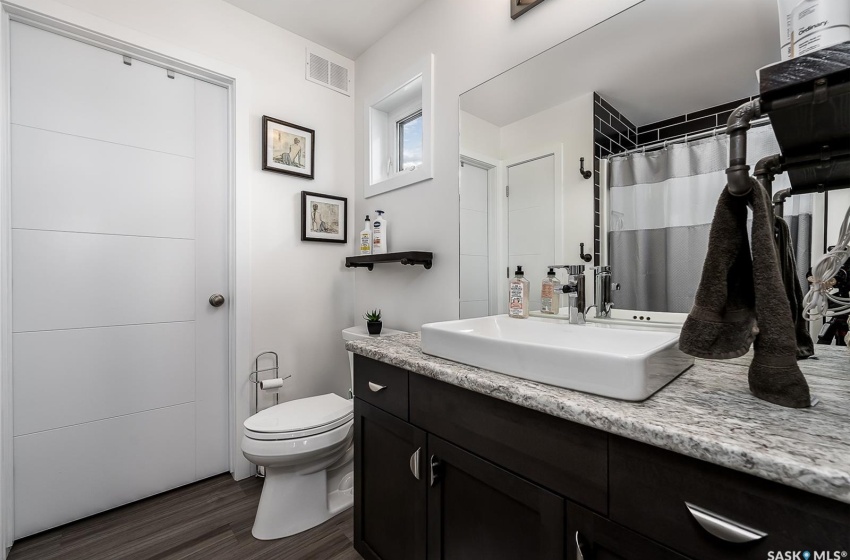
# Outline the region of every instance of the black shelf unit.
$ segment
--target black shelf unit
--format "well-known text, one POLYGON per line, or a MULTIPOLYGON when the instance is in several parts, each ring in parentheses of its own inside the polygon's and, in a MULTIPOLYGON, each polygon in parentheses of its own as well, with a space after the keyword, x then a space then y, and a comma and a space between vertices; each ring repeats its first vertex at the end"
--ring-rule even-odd
POLYGON ((365 255, 346 257, 345 266, 348 268, 366 268, 372 272, 375 263, 393 263, 398 262, 404 265, 422 265, 426 269, 431 269, 433 261, 433 253, 422 251, 406 251, 372 255, 365 255))
POLYGON ((759 72, 761 113, 769 117, 781 151, 781 156, 771 164, 770 174, 787 172, 792 188, 785 196, 850 187, 850 42, 846 42, 763 68, 759 72))

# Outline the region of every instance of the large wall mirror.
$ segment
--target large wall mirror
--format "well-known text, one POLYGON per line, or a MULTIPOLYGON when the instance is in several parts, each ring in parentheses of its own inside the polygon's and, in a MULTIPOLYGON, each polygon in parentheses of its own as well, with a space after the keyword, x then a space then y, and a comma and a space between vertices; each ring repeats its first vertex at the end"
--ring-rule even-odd
MULTIPOLYGON (((728 145, 724 126, 731 110, 758 94, 757 69, 780 60, 779 17, 775 0, 701 0, 646 0, 461 95, 460 103, 460 317, 465 318, 507 312, 507 281, 521 264, 531 285, 530 310, 540 309, 540 286, 551 264, 586 265, 587 305, 593 302, 593 265, 609 265, 619 290, 612 291, 613 317, 650 316, 660 321, 682 321, 692 306, 707 248, 709 228, 718 196, 724 187, 728 145), (590 173, 580 173, 580 158, 590 173), (581 258, 580 243, 590 263, 581 258)), ((828 213, 823 195, 794 196, 785 203, 784 216, 791 226, 801 280, 836 232, 850 200, 846 190, 829 193, 828 213)), ((767 119, 760 120, 748 133, 750 164, 779 150, 767 119)), ((789 185, 782 174, 774 182, 774 192, 789 185)))

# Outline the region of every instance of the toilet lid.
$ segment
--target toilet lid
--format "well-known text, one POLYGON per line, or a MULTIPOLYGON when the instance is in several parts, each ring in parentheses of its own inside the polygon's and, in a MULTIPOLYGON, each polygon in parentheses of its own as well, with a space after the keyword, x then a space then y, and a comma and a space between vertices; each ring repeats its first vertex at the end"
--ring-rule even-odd
POLYGON ((351 415, 353 408, 353 401, 341 397, 335 394, 328 394, 300 399, 279 404, 263 410, 247 419, 244 423, 244 427, 251 432, 266 433, 276 433, 301 431, 324 426, 334 423, 351 415))

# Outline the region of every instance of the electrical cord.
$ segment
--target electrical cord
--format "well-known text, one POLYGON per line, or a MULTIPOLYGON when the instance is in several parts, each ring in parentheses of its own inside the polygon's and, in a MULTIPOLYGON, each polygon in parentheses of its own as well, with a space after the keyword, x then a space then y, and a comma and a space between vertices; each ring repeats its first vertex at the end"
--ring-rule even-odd
POLYGON ((831 317, 843 315, 850 313, 850 299, 830 292, 836 284, 836 277, 850 254, 850 208, 848 208, 839 232, 839 237, 835 246, 826 253, 812 269, 812 275, 809 279, 811 283, 810 288, 803 300, 803 317, 810 322, 826 317, 831 317), (834 305, 829 307, 831 301, 834 305))

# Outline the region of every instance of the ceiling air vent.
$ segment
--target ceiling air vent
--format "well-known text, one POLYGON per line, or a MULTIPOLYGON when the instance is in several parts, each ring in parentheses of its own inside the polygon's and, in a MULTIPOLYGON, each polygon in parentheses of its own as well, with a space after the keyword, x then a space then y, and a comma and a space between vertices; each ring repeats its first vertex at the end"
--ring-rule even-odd
POLYGON ((306 59, 306 80, 322 85, 345 95, 350 96, 350 89, 352 76, 351 65, 350 61, 340 59, 335 61, 329 60, 329 56, 318 54, 308 48, 306 59))

